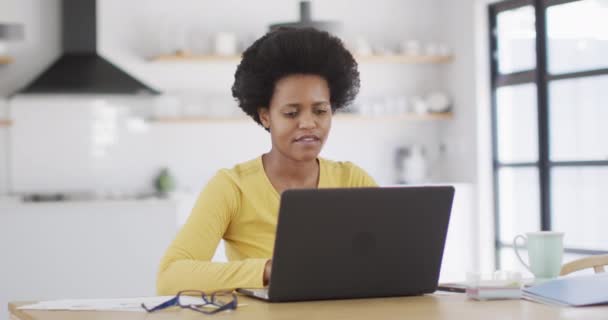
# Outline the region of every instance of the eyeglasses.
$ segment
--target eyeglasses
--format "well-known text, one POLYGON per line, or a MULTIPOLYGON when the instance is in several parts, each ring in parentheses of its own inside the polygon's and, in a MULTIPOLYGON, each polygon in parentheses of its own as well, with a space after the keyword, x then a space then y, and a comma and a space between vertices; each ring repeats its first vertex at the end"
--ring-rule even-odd
POLYGON ((238 303, 236 293, 225 291, 215 292, 209 295, 202 291, 196 290, 185 290, 177 293, 177 295, 171 299, 156 306, 151 308, 142 303, 141 306, 148 312, 153 312, 175 306, 177 306, 206 314, 214 314, 226 310, 236 310, 238 303))

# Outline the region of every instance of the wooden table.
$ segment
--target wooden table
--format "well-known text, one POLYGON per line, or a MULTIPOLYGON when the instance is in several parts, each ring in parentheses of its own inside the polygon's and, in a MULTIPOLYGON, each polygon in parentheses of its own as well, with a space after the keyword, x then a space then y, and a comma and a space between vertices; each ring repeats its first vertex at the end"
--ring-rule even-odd
POLYGON ((287 319, 350 319, 465 319, 469 320, 527 319, 539 320, 546 319, 608 319, 608 306, 601 306, 577 308, 550 306, 522 300, 480 301, 467 300, 463 294, 442 295, 442 294, 411 297, 385 298, 286 303, 268 303, 245 297, 239 297, 239 304, 247 304, 234 311, 209 316, 188 310, 173 309, 150 314, 137 312, 49 311, 18 310, 15 308, 28 303, 22 302, 9 303, 10 320, 25 320, 42 319, 46 320, 99 319, 131 320, 142 319, 150 320, 159 319, 287 319))

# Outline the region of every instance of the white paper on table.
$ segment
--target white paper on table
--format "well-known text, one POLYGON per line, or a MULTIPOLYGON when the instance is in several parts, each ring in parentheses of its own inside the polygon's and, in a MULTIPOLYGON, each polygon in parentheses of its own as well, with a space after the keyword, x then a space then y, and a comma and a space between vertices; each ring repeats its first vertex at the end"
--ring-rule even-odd
MULTIPOLYGON (((143 303, 150 308, 158 305, 175 297, 173 296, 158 296, 156 297, 122 298, 116 299, 71 299, 43 301, 33 304, 18 307, 18 309, 31 310, 69 310, 92 311, 122 311, 145 312, 141 305, 143 303)), ((193 303, 200 300, 199 298, 189 297, 181 297, 188 299, 193 299, 193 303)))

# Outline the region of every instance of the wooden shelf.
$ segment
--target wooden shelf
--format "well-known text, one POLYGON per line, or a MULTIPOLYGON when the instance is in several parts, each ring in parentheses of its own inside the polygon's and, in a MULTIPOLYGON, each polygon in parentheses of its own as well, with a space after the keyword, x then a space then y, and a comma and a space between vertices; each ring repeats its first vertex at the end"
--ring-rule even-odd
POLYGON ((0 65, 5 64, 9 64, 13 62, 13 58, 9 56, 4 56, 0 55, 0 65))
MULTIPOLYGON (((426 114, 412 114, 390 115, 384 115, 372 116, 353 114, 337 114, 333 117, 335 121, 367 121, 371 122, 376 121, 424 121, 449 120, 453 118, 452 113, 430 113, 426 114)), ((252 121, 251 118, 244 116, 222 117, 197 117, 189 116, 187 117, 161 117, 147 119, 151 122, 162 123, 173 123, 177 124, 182 123, 212 123, 231 122, 252 121)))
POLYGON ((159 62, 210 62, 208 63, 217 62, 236 62, 240 61, 241 57, 240 55, 231 55, 227 56, 213 55, 205 55, 183 54, 172 54, 167 55, 162 55, 154 57, 149 60, 159 62))
MULTIPOLYGON (((409 64, 439 64, 448 63, 453 60, 453 56, 439 56, 417 55, 406 55, 395 54, 391 55, 381 55, 359 56, 354 56, 359 63, 386 63, 409 64)), ((204 55, 182 54, 176 54, 172 55, 162 55, 151 58, 150 60, 156 62, 205 62, 209 63, 220 62, 236 62, 240 61, 241 57, 240 55, 223 56, 215 55, 204 55)))
POLYGON ((251 118, 244 116, 220 117, 198 116, 186 116, 182 117, 156 117, 150 118, 146 121, 152 122, 163 123, 198 123, 205 122, 210 123, 233 122, 238 122, 251 120, 251 118))
POLYGON ((448 120, 453 119, 453 114, 449 112, 444 113, 434 113, 418 114, 412 113, 392 115, 371 115, 349 114, 336 114, 334 117, 335 120, 340 121, 427 121, 444 120, 448 120))
POLYGON ((356 56, 357 61, 361 63, 389 63, 412 64, 442 64, 451 62, 454 58, 451 56, 409 55, 393 54, 395 55, 383 55, 361 56, 356 56))
POLYGON ((12 121, 7 119, 0 119, 0 127, 8 127, 12 125, 12 121))

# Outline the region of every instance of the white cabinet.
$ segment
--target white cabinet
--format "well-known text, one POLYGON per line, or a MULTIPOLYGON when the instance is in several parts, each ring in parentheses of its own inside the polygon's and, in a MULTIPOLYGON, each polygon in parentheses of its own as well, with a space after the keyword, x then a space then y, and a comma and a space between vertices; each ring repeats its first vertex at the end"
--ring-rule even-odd
POLYGON ((176 233, 176 203, 172 201, 151 200, 147 201, 112 201, 29 204, 0 204, 0 250, 1 254, 0 273, 0 320, 7 318, 7 301, 69 298, 131 297, 155 295, 156 274, 161 257, 176 233))

